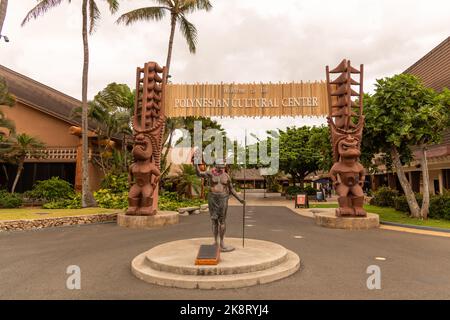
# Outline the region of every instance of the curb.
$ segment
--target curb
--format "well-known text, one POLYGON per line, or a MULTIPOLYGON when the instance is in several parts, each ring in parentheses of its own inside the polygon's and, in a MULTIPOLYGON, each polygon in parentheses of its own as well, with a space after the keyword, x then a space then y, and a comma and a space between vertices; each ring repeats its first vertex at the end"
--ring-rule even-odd
POLYGON ((415 225, 403 224, 394 222, 380 221, 380 224, 384 225, 400 227, 414 229, 432 231, 448 233, 450 234, 450 229, 447 229, 436 227, 423 226, 415 225))
POLYGON ((77 226, 97 224, 104 223, 115 222, 117 219, 118 212, 113 212, 109 213, 101 213, 85 215, 81 215, 58 217, 52 217, 37 219, 4 220, 0 221, 0 233, 6 232, 28 231, 45 229, 50 228, 77 226))
MULTIPOLYGON (((424 226, 414 225, 404 224, 393 222, 391 222, 380 220, 380 226, 383 225, 397 227, 406 228, 404 229, 420 230, 427 231, 440 232, 448 234, 450 234, 450 229, 441 228, 437 227, 424 226)), ((303 217, 314 219, 314 217, 311 217, 307 215, 297 212, 286 206, 286 207, 290 209, 295 213, 303 217)), ((397 230, 401 232, 405 232, 407 231, 403 231, 397 230)), ((417 233, 419 232, 414 232, 417 233)))

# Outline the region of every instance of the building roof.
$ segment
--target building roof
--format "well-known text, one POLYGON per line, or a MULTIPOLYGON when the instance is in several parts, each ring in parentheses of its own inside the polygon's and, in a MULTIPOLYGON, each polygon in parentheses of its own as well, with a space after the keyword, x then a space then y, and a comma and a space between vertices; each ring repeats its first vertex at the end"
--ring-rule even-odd
MULTIPOLYGON (((403 72, 406 73, 418 76, 423 82, 425 86, 430 87, 439 92, 444 88, 450 88, 450 35, 442 42, 414 64, 403 72)), ((443 134, 442 143, 430 145, 428 149, 427 157, 430 158, 444 156, 450 154, 450 129, 447 129, 443 134)), ((417 147, 412 149, 416 157, 418 157, 417 147)))
POLYGON ((73 125, 81 125, 80 119, 74 118, 71 115, 74 108, 81 106, 81 101, 25 76, 5 67, 0 64, 0 76, 6 80, 9 90, 16 98, 16 100, 26 105, 60 119, 73 125))
POLYGON ((403 72, 414 75, 419 77, 427 87, 430 87, 437 91, 441 91, 444 87, 450 88, 450 36, 442 42, 423 57, 403 72))
MULTIPOLYGON (((428 159, 432 158, 436 158, 450 155, 450 129, 447 129, 443 134, 442 140, 441 143, 437 144, 432 144, 428 146, 427 151, 427 157, 428 159)), ((421 156, 421 154, 418 146, 412 148, 413 154, 416 159, 419 159, 421 156)))

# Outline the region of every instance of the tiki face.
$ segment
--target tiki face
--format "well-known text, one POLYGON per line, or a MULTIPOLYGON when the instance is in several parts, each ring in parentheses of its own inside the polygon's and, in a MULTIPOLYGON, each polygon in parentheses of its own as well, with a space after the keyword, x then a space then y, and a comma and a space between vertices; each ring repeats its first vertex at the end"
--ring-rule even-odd
POLYGON ((151 141, 149 136, 143 133, 137 133, 135 136, 135 144, 133 148, 132 153, 135 159, 138 160, 146 160, 150 159, 153 151, 151 141))
POLYGON ((347 135, 347 136, 339 141, 338 146, 338 152, 341 158, 356 158, 360 157, 361 153, 359 149, 359 142, 356 138, 351 135, 347 135))

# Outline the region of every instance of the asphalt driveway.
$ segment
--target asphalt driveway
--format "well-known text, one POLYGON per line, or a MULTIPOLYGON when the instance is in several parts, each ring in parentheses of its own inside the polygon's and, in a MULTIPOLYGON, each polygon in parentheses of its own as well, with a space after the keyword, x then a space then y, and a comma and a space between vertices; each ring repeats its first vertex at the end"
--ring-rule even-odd
MULTIPOLYGON (((160 229, 148 230, 132 230, 119 227, 114 224, 103 224, 74 227, 57 228, 26 232, 0 233, 0 299, 386 299, 450 299, 450 239, 383 230, 355 231, 326 229, 316 226, 312 219, 301 217, 285 207, 255 207, 248 207, 246 233, 248 237, 276 242, 299 254, 302 264, 300 271, 288 278, 268 284, 248 288, 210 291, 167 288, 149 284, 139 280, 130 273, 130 262, 135 256, 160 243, 187 238, 210 236, 210 221, 207 215, 180 217, 180 224, 160 229), (81 290, 67 290, 66 285, 68 265, 78 265, 81 269, 81 290), (369 275, 366 271, 369 265, 378 265, 381 270, 381 290, 369 290, 365 284, 369 275)), ((228 221, 228 236, 241 237, 242 208, 234 205, 230 209, 228 221)))

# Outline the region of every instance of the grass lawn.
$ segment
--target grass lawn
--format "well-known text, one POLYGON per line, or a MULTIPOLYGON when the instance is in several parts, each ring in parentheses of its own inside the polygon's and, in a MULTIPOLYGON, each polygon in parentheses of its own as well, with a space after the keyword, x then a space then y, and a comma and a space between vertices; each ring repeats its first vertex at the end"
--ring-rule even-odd
POLYGON ((19 208, 17 209, 0 209, 0 220, 8 220, 31 219, 35 219, 52 218, 59 217, 76 216, 83 215, 100 214, 117 212, 117 209, 92 208, 76 209, 53 209, 31 208, 19 208))
MULTIPOLYGON (((423 226, 436 227, 450 229, 450 220, 445 220, 435 219, 421 220, 409 217, 406 213, 397 211, 393 208, 385 207, 381 207, 369 205, 365 205, 364 208, 369 212, 379 214, 381 221, 401 223, 404 224, 423 226)), ((310 208, 336 208, 339 206, 335 203, 333 204, 321 203, 315 204, 310 204, 310 208)))

